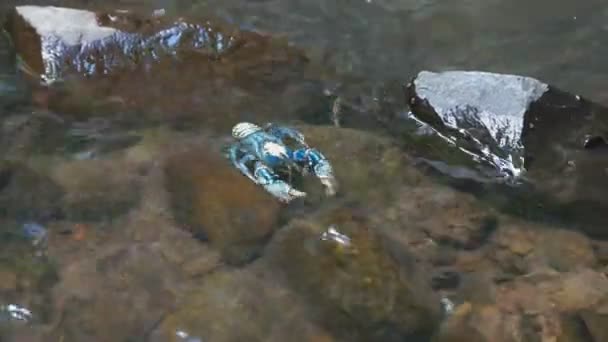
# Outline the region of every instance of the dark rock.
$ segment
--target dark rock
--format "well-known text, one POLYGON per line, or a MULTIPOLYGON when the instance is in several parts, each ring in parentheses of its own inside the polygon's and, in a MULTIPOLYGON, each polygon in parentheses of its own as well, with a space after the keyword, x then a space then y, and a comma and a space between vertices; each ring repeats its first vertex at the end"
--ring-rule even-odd
POLYGON ((308 220, 296 220, 277 233, 266 254, 267 260, 284 275, 289 286, 313 304, 315 318, 333 332, 347 334, 344 338, 351 341, 364 340, 401 341, 405 339, 428 335, 436 328, 440 315, 439 299, 433 294, 424 273, 402 247, 396 249, 375 227, 371 227, 363 212, 355 206, 330 209, 316 217, 308 220))
POLYGON ((561 327, 561 333, 558 338, 556 342, 587 342, 591 341, 595 342, 589 332, 583 320, 577 315, 567 314, 562 316, 561 327))
POLYGON ((432 286, 435 290, 442 289, 452 289, 457 288, 460 284, 460 276, 458 272, 451 270, 444 270, 440 272, 433 276, 431 282, 432 286))
POLYGON ((412 110, 417 117, 440 131, 459 138, 467 148, 498 168, 517 175, 524 166, 522 135, 524 131, 525 116, 531 104, 539 99, 549 89, 548 85, 534 79, 526 77, 480 72, 453 71, 438 73, 422 71, 418 75, 409 86, 407 96, 412 110), (484 152, 487 147, 490 151, 484 152))
POLYGON ((596 309, 591 309, 583 311, 581 315, 585 325, 588 331, 594 342, 597 341, 608 341, 608 331, 607 327, 608 321, 608 305, 606 304, 607 300, 604 300, 604 307, 596 309))
MULTIPOLYGON (((22 80, 17 69, 17 61, 14 51, 11 49, 9 40, 4 34, 0 38, 0 111, 6 113, 11 111, 21 105, 28 103, 29 94, 29 90, 27 87, 27 83, 22 80)), ((0 19, 2 16, 2 11, 0 8, 0 19)))
POLYGON ((211 152, 205 148, 196 148, 189 151, 177 153, 169 158, 165 167, 166 187, 169 193, 174 214, 179 223, 199 239, 208 240, 222 255, 227 262, 234 264, 242 264, 259 256, 261 249, 277 227, 281 205, 276 199, 236 171, 229 162, 218 153, 211 152))
POLYGON ((0 207, 0 216, 10 217, 14 219, 25 220, 42 221, 52 219, 62 215, 61 203, 64 193, 60 186, 58 185, 50 178, 40 174, 24 165, 16 162, 0 162, 0 184, 0 207))
POLYGON ((423 71, 409 84, 407 95, 412 110, 416 116, 436 129, 453 136, 472 142, 477 153, 487 147, 491 153, 502 160, 496 166, 506 166, 518 170, 522 167, 526 169, 554 167, 558 160, 563 161, 563 156, 557 156, 559 144, 563 148, 580 150, 584 148, 592 149, 603 144, 607 123, 602 121, 601 112, 603 108, 586 100, 579 96, 570 94, 530 77, 474 71, 453 71, 438 73, 423 71))
POLYGON ((481 190, 470 184, 463 187, 475 192, 503 210, 528 216, 533 219, 553 219, 567 223, 572 228, 581 229, 595 237, 607 237, 608 231, 601 228, 607 223, 604 215, 596 215, 608 206, 603 195, 608 187, 606 172, 608 168, 608 149, 603 148, 608 126, 608 110, 577 95, 573 95, 534 79, 527 77, 480 72, 454 71, 435 73, 423 71, 407 87, 407 97, 415 117, 432 127, 460 147, 472 153, 473 159, 494 167, 525 191, 512 191, 497 185, 483 185, 481 190))

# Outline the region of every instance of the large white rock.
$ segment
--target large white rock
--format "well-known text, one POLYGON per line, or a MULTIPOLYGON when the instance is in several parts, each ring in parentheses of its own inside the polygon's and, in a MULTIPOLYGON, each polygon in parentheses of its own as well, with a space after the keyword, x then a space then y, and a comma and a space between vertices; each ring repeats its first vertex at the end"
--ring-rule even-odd
POLYGON ((548 85, 533 78, 523 76, 474 71, 450 71, 438 73, 426 71, 421 71, 414 81, 417 96, 427 101, 446 125, 459 129, 478 125, 487 130, 500 147, 516 147, 519 143, 523 129, 524 115, 532 103, 540 98, 548 89, 548 85))
POLYGON ((50 6, 16 6, 17 13, 42 37, 48 37, 52 36, 60 40, 65 44, 70 46, 82 43, 86 43, 106 38, 117 32, 115 28, 100 26, 95 13, 90 11, 77 9, 65 8, 50 6))

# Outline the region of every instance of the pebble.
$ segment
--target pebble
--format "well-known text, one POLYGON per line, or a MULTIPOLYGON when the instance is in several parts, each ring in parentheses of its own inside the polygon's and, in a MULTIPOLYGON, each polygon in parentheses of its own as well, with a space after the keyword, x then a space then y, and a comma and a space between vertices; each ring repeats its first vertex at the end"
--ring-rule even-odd
POLYGON ((36 223, 25 223, 22 227, 22 232, 27 238, 31 239, 34 246, 37 246, 45 242, 48 235, 47 229, 41 225, 36 223))

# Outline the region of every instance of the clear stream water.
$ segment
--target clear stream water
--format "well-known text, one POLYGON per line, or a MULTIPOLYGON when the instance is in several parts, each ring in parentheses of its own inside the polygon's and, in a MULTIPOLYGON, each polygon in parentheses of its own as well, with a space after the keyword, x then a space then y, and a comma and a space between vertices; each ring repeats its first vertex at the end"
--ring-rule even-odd
MULTIPOLYGON (((608 105, 608 90, 606 84, 608 45, 608 2, 599 0, 572 1, 564 0, 468 0, 458 1, 424 0, 204 0, 49 0, 27 1, 5 0, 0 5, 0 14, 16 4, 35 4, 94 8, 99 6, 108 8, 165 9, 168 15, 188 14, 192 16, 212 14, 248 30, 257 30, 286 38, 345 79, 356 79, 369 89, 389 82, 406 83, 421 70, 438 71, 460 69, 490 71, 531 76, 570 92, 582 95, 596 102, 608 105)), ((0 38, 0 109, 10 116, 18 106, 22 112, 29 101, 30 91, 16 76, 15 61, 6 41, 0 38)), ((45 287, 41 285, 27 301, 40 321, 44 321, 58 341, 64 341, 64 336, 86 336, 86 318, 82 318, 84 335, 71 331, 54 335, 65 324, 73 328, 79 324, 66 318, 54 318, 45 287)), ((56 278, 49 276, 32 256, 18 247, 10 247, 8 252, 0 254, 4 259, 18 258, 19 262, 9 261, 10 269, 18 269, 22 277, 32 277, 44 284, 54 282, 56 278)), ((115 138, 111 129, 105 131, 104 120, 92 124, 93 132, 86 123, 81 127, 84 135, 93 135, 111 149, 138 142, 127 137, 115 138)), ((19 291, 10 292, 13 286, 5 280, 0 282, 0 290, 11 294, 1 298, 7 304, 19 300, 19 291)), ((30 222, 27 234, 34 235, 36 244, 44 243, 46 228, 30 222)), ((26 308, 3 307, 4 313, 13 316, 13 320, 28 320, 26 308)), ((40 194, 26 194, 14 203, 35 203, 40 194)), ((21 217, 8 217, 0 221, 2 225, 21 224, 21 217)), ((116 224, 112 217, 104 217, 97 222, 100 226, 116 224)), ((5 152, 12 150, 6 146, 20 143, 0 137, 5 152)), ((95 311, 96 316, 88 321, 105 320, 104 311, 95 311)), ((13 235, 4 235, 4 246, 13 246, 13 235)), ((150 318, 152 327, 143 330, 152 331, 160 318, 150 318)), ((79 227, 72 229, 76 240, 81 241, 79 227)), ((9 208, 18 214, 20 208, 9 208)), ((80 315, 76 305, 73 314, 80 315)), ((3 123, 5 128, 15 123, 3 123)), ((64 250, 64 261, 69 252, 64 250)), ((43 217, 47 221, 51 213, 43 217)), ((6 276, 0 272, 0 279, 6 276)))

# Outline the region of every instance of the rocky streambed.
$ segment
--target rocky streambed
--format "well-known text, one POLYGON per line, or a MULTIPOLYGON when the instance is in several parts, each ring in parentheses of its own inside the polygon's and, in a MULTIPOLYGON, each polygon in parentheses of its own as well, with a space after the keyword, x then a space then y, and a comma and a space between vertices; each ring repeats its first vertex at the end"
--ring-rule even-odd
POLYGON ((371 103, 361 90, 361 78, 333 74, 303 49, 270 35, 242 31, 219 20, 169 17, 160 12, 95 11, 25 6, 8 11, 5 27, 20 61, 21 75, 28 86, 30 102, 14 104, 1 114, 0 217, 2 252, 0 262, 0 334, 9 341, 605 341, 608 312, 608 247, 603 195, 607 166, 604 125, 606 108, 530 77, 471 71, 422 72, 376 90, 371 103), (341 185, 338 195, 328 199, 313 178, 299 180, 308 197, 288 205, 280 204, 232 168, 222 154, 235 121, 278 122, 296 127, 331 160, 341 185))

